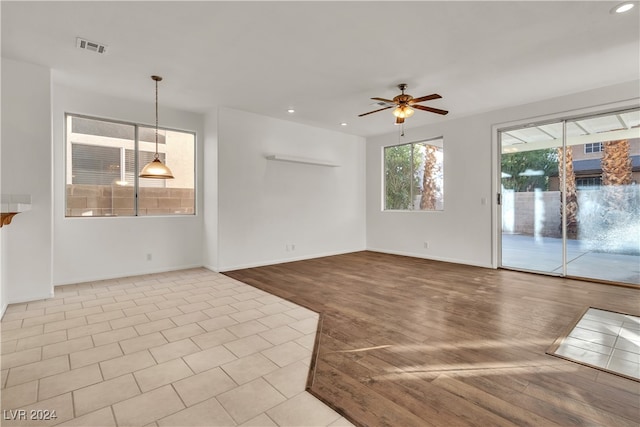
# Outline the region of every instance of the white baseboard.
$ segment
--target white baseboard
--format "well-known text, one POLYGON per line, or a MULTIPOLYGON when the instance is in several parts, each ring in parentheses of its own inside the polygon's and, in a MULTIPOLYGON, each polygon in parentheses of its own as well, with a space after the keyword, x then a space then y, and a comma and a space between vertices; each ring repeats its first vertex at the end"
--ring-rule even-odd
POLYGON ((20 295, 16 297, 11 298, 7 300, 8 305, 14 304, 18 304, 27 302, 31 302, 40 300, 49 299, 54 297, 53 289, 48 293, 39 294, 33 295, 20 295))
POLYGON ((364 251, 363 247, 358 249, 346 250, 342 251, 330 252, 316 254, 312 254, 295 257, 258 262, 221 267, 217 272, 223 272, 249 268, 263 267, 264 266, 281 264, 291 262, 306 260, 350 253, 364 251))
POLYGON ((398 255, 431 260, 451 263, 474 266, 478 267, 496 269, 490 264, 474 263, 459 259, 443 257, 431 256, 426 256, 423 254, 419 254, 410 252, 389 250, 388 249, 372 248, 366 248, 367 251, 390 254, 394 255, 398 255))
POLYGON ((162 267, 154 269, 145 269, 137 271, 127 271, 104 275, 76 277, 76 278, 66 279, 59 283, 54 284, 55 287, 60 286, 106 280, 145 275, 148 274, 162 273, 187 269, 204 267, 202 264, 189 264, 187 265, 179 265, 167 267, 162 267))
POLYGON ((323 253, 277 260, 272 260, 261 262, 241 264, 223 267, 217 270, 211 267, 205 267, 213 271, 220 272, 232 271, 240 269, 253 268, 284 263, 311 259, 363 251, 367 251, 391 254, 431 260, 459 264, 468 265, 485 268, 495 268, 491 264, 475 263, 469 262, 465 260, 454 258, 431 256, 426 256, 423 254, 401 251, 397 251, 378 248, 363 248, 358 249, 343 251, 323 253))
POLYGON ((203 265, 202 267, 207 269, 213 272, 218 273, 219 273, 218 269, 213 266, 209 265, 203 265))

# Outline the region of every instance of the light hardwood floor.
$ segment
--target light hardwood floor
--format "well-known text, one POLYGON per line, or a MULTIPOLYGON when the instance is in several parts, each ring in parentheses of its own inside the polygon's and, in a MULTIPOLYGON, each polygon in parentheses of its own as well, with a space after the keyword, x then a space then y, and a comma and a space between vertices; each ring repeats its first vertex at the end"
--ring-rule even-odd
POLYGON ((554 426, 585 425, 636 426, 640 425, 640 383, 545 354, 556 338, 567 332, 588 306, 638 315, 640 311, 640 290, 567 279, 502 270, 494 270, 370 252, 369 251, 229 272, 228 276, 321 313, 320 330, 307 389, 355 424, 366 426, 554 426))

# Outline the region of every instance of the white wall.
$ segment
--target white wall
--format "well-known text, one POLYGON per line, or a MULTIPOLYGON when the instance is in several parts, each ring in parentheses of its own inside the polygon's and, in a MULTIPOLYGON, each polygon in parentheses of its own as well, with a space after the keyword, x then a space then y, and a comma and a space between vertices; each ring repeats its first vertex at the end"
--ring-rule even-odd
MULTIPOLYGON (((65 199, 64 169, 65 171, 64 113, 75 113, 104 118, 155 125, 155 113, 151 91, 149 103, 142 103, 100 95, 57 85, 53 86, 54 206, 53 283, 56 285, 193 267, 202 265, 202 218, 203 182, 201 173, 197 174, 196 191, 198 215, 192 216, 128 217, 94 218, 68 218, 64 217, 65 199), (152 260, 147 262, 147 254, 152 254, 152 260)), ((196 132, 197 171, 203 170, 202 142, 204 133, 204 119, 203 115, 165 108, 159 105, 159 126, 196 132)))
POLYGON ((203 216, 203 265, 208 268, 215 271, 218 271, 218 137, 217 133, 218 129, 218 112, 215 110, 205 115, 204 160, 206 166, 203 171, 204 185, 203 216))
POLYGON ((494 204, 497 185, 497 142, 494 138, 496 125, 524 120, 533 122, 542 117, 567 117, 587 108, 591 111, 605 110, 611 107, 610 103, 619 103, 630 106, 638 103, 640 81, 634 81, 572 95, 443 122, 405 131, 405 137, 399 141, 398 132, 367 139, 367 247, 371 250, 488 267, 496 266, 494 224, 498 209, 494 204), (382 151, 384 146, 417 141, 440 136, 444 136, 444 212, 382 212, 382 151), (429 241, 429 249, 424 247, 424 241, 429 241))
POLYGON ((2 304, 52 297, 53 290, 51 277, 52 269, 52 240, 51 131, 51 75, 49 69, 34 65, 2 58, 2 97, 2 131, 1 190, 3 194, 29 194, 32 198, 32 210, 14 216, 11 224, 2 228, 2 304))
POLYGON ((220 271, 361 250, 365 249, 365 193, 364 142, 363 138, 229 109, 220 109, 218 125, 218 200, 219 206, 218 239, 218 267, 220 271), (269 154, 278 154, 331 161, 341 166, 333 167, 270 161, 264 157, 269 154))
MULTIPOLYGON (((2 260, 3 254, 2 248, 3 244, 3 237, 2 228, 0 228, 0 320, 4 314, 8 304, 6 300, 6 289, 5 282, 2 280, 4 275, 3 270, 3 264, 2 260)), ((0 134, 0 194, 2 189, 2 139, 0 134)), ((2 92, 1 75, 2 77, 1 67, 0 68, 0 101, 2 98, 2 92)), ((2 127, 2 108, 0 105, 0 130, 2 127)))

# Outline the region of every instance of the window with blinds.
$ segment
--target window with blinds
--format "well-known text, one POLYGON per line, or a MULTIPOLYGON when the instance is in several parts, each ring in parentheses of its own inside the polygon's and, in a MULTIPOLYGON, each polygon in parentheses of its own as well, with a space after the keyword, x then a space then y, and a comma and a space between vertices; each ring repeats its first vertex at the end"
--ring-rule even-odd
POLYGON ((110 147, 96 146, 78 143, 72 143, 72 183, 88 185, 94 184, 101 185, 108 185, 120 178, 120 149, 116 147, 110 147))
POLYGON ((171 180, 138 178, 139 172, 145 164, 153 160, 155 152, 155 128, 141 125, 68 114, 66 118, 66 217, 174 215, 191 215, 195 213, 195 133, 160 128, 158 135, 158 151, 160 160, 171 168, 176 178, 171 180))

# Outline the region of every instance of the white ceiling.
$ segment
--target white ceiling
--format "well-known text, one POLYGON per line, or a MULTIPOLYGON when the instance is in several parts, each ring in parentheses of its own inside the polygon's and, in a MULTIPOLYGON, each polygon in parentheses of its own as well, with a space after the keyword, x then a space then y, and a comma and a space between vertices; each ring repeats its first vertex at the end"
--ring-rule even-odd
POLYGON ((414 98, 437 92, 444 98, 423 104, 451 111, 446 117, 420 111, 406 121, 407 128, 640 78, 640 6, 625 14, 610 14, 610 9, 619 2, 579 1, 525 2, 505 1, 315 2, 219 2, 211 1, 183 2, 119 1, 21 2, 1 1, 2 56, 51 67, 55 82, 110 95, 153 102, 153 73, 165 77, 160 84, 160 104, 202 113, 223 106, 364 136, 396 131, 390 110, 359 118, 358 114, 377 109, 370 97, 391 98, 399 93, 396 84, 407 83, 414 98), (77 36, 108 45, 107 54, 100 55, 75 48, 77 36), (285 112, 290 107, 297 109, 295 115, 285 112))

